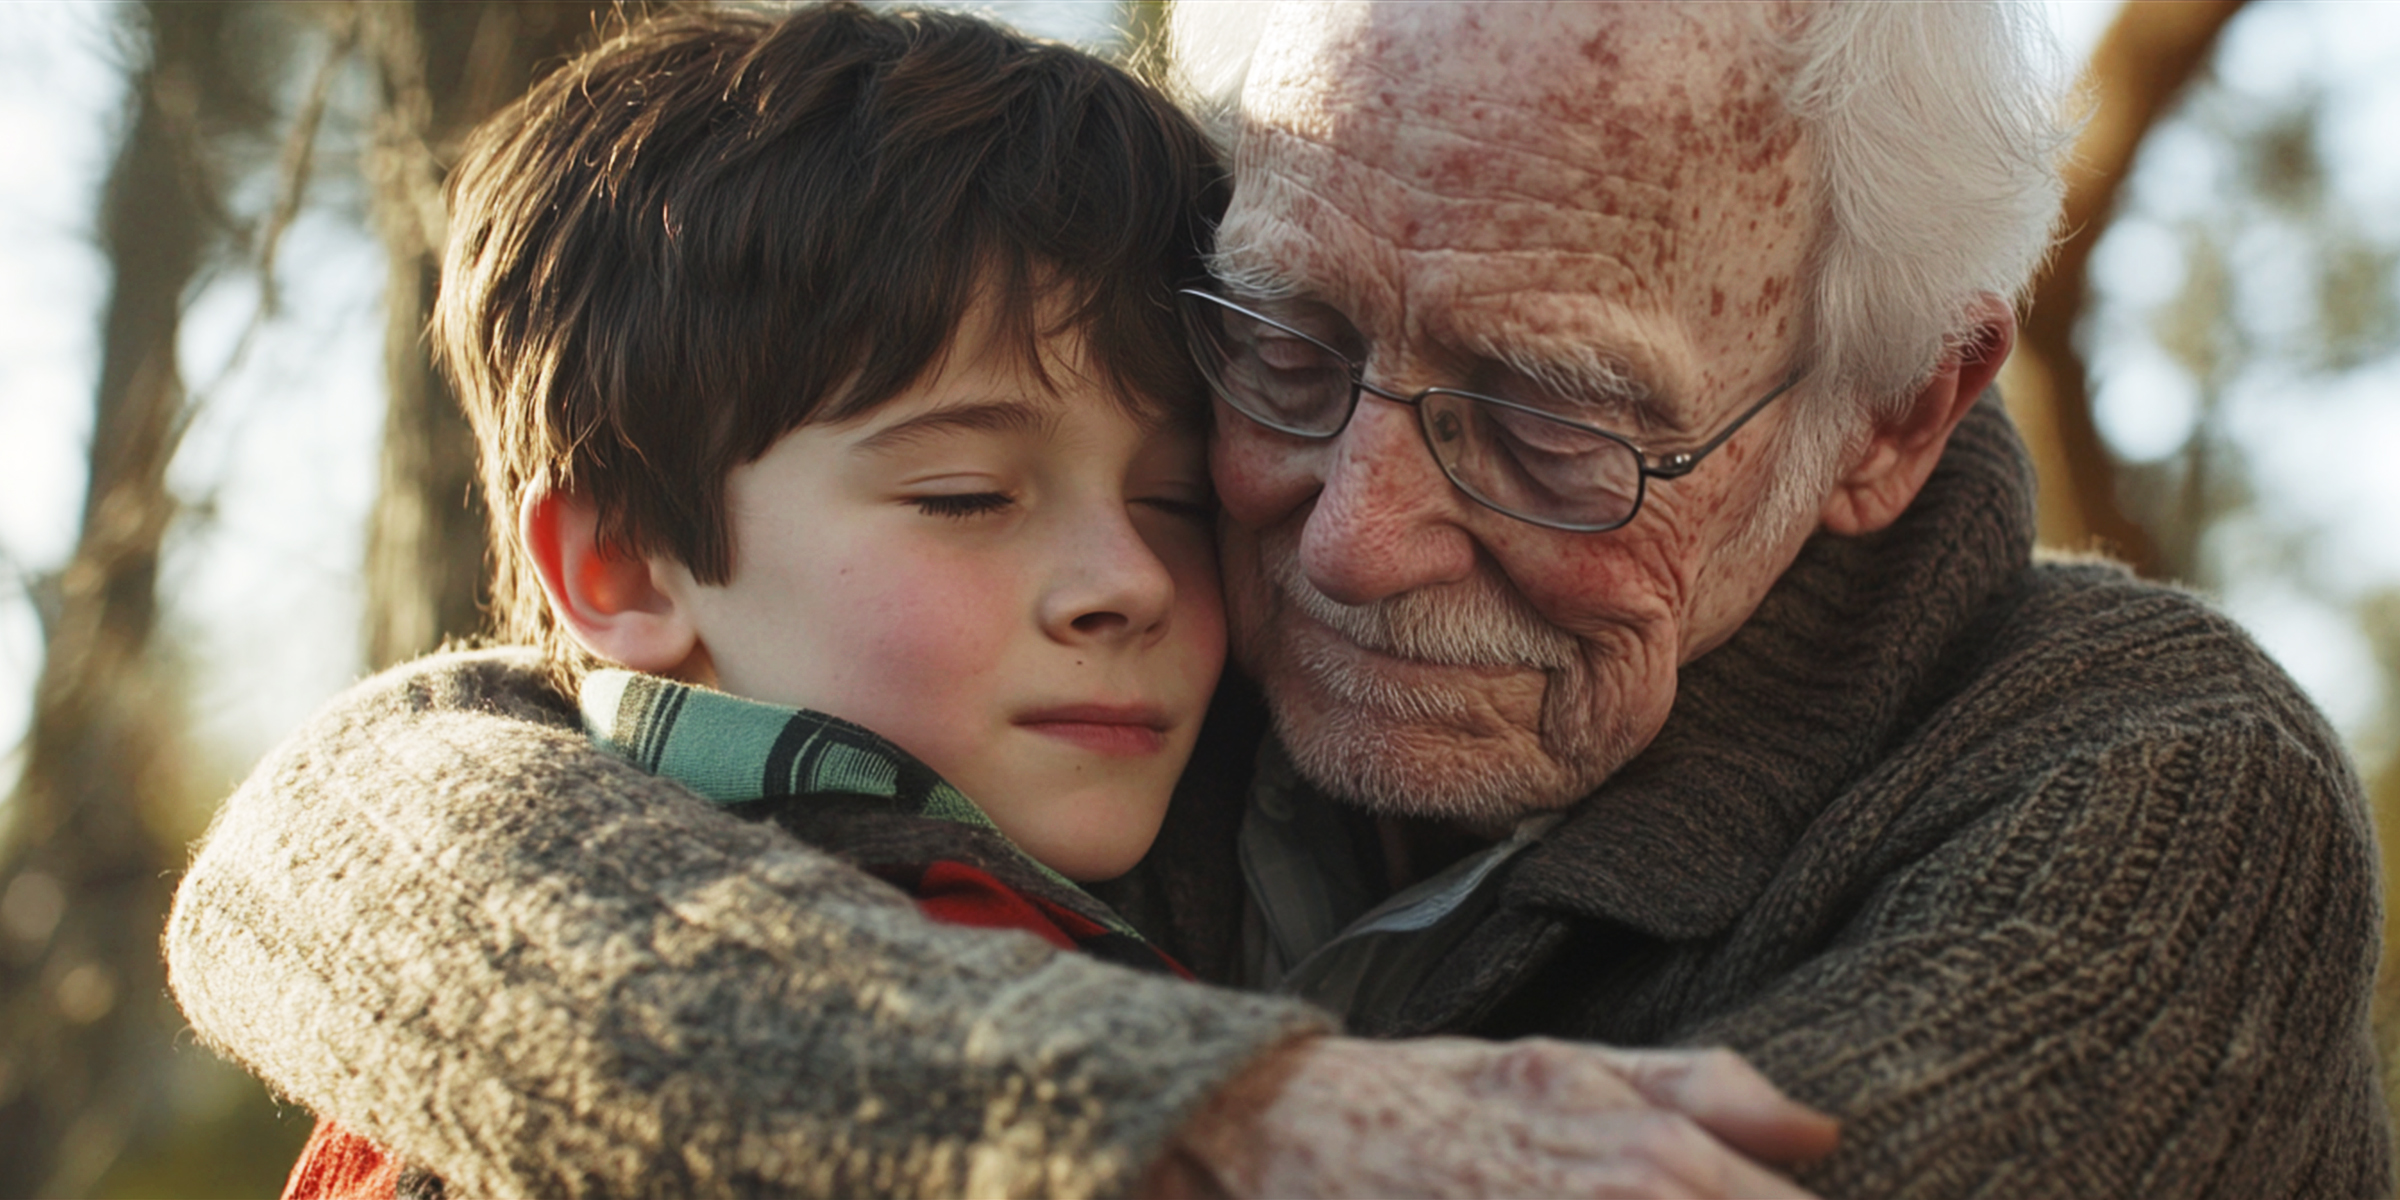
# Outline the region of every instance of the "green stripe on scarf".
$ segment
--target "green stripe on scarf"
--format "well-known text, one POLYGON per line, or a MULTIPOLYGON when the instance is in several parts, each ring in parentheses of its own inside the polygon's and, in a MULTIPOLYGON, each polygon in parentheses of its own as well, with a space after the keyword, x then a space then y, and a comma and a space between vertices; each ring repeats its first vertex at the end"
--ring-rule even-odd
MULTIPOLYGON (((596 745, 650 772, 677 781, 714 803, 733 804, 776 797, 837 793, 887 798, 911 814, 1001 833, 974 802, 904 750, 861 726, 813 711, 763 703, 623 669, 601 669, 587 674, 578 696, 584 728, 596 745)), ((1078 885, 1018 849, 1025 862, 1050 880, 1073 889, 1078 885)), ((1109 923, 1126 934, 1134 931, 1120 920, 1109 923)))

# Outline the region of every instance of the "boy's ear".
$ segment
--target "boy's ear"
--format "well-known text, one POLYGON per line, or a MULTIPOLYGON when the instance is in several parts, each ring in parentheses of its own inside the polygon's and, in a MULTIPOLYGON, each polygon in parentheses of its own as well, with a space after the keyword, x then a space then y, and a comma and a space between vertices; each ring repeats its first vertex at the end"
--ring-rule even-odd
POLYGON ((576 641, 594 654, 634 670, 680 678, 705 654, 688 613, 657 576, 664 566, 651 558, 624 553, 599 541, 596 508, 578 496, 543 491, 525 497, 518 514, 518 535, 532 560, 554 616, 576 641))
POLYGON ((1861 457, 1836 483, 1819 513, 1823 528, 1836 534, 1855 535, 1879 531, 1894 522, 1913 500, 1940 459, 1950 435, 1994 379, 2013 346, 2017 326, 2012 309, 1997 296, 1986 296, 1980 309, 1978 333, 1953 359, 1946 360, 1921 387, 1908 406, 1897 414, 1877 419, 1861 457))

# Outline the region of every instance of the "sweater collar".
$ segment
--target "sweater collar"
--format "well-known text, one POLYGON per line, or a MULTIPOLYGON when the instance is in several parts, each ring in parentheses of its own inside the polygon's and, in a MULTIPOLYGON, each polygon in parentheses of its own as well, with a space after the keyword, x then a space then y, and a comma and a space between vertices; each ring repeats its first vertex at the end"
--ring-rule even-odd
POLYGON ((1657 737, 1521 860, 1504 885, 1502 904, 1614 920, 1661 939, 1686 940, 1720 933, 1751 905, 1811 821, 1940 696, 1944 658, 2031 561, 2034 485, 2029 457, 1992 392, 1956 428, 1934 474, 1899 522, 1874 536, 1813 538, 1734 637, 1679 672, 1677 701, 1657 737))

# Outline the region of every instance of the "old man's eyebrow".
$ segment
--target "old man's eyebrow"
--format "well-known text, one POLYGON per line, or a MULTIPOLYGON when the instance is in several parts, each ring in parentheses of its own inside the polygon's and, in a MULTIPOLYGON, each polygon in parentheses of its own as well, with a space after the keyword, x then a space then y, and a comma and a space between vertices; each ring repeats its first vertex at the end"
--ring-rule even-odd
POLYGON ((1586 412, 1561 414, 1621 423, 1631 421, 1643 426, 1663 426, 1672 430, 1676 424, 1655 388, 1623 360, 1590 347, 1570 347, 1536 354, 1519 347, 1485 343, 1477 348, 1480 356, 1535 384, 1549 394, 1576 402, 1586 412))
POLYGON ((1058 423, 1057 406, 1022 398, 1009 398, 966 402, 940 407, 896 423, 862 439, 852 446, 854 452, 887 453, 915 442, 955 432, 1046 434, 1058 423))
POLYGON ((1275 256, 1262 253, 1250 242, 1233 243, 1220 234, 1220 243, 1207 257, 1206 265, 1219 294, 1235 299, 1260 302, 1295 299, 1307 290, 1290 272, 1288 264, 1275 256))

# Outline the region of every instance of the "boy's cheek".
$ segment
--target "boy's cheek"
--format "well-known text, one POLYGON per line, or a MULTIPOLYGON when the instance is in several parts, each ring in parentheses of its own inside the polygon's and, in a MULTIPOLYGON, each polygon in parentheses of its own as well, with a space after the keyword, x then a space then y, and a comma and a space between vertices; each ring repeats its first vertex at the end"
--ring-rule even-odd
POLYGON ((997 598, 987 598, 984 612, 963 593, 937 593, 931 584, 924 588, 893 587, 864 590, 843 606, 846 614, 825 649, 847 661, 845 675, 860 693, 914 710, 925 706, 928 697, 940 696, 989 677, 1003 662, 1009 639, 993 619, 997 598))
POLYGON ((850 578, 872 581, 842 600, 842 609, 878 644, 876 652, 907 660, 930 659, 938 666, 975 671, 990 669, 989 659, 1032 618, 1015 610, 1022 604, 1021 582, 1008 571, 974 570, 956 562, 913 562, 895 553, 892 562, 856 572, 850 578))
POLYGON ((1182 658, 1186 678, 1197 682, 1197 691, 1204 697, 1214 689, 1227 657, 1228 641, 1225 606, 1217 574, 1211 569, 1199 583, 1179 581, 1178 587, 1187 598, 1179 604, 1175 617, 1178 627, 1176 634, 1183 644, 1182 658))
POLYGON ((952 689, 989 675, 998 666, 1007 641, 996 620, 1007 602, 1000 581, 960 572, 954 565, 920 563, 886 539, 879 558, 866 543, 839 546, 837 553, 798 557, 771 567, 753 557, 753 570, 735 583, 742 599, 718 608, 701 632, 726 690, 771 702, 816 708, 868 726, 908 714, 952 689))

